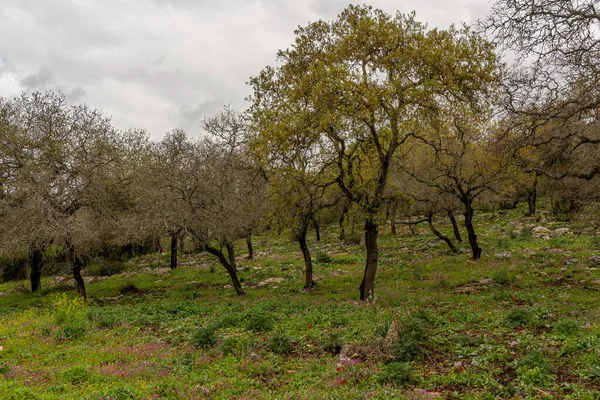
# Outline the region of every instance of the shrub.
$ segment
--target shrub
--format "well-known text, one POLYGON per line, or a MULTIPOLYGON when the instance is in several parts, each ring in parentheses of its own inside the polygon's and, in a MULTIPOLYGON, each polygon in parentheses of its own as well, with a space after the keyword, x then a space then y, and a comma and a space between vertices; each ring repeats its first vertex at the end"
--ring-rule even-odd
POLYGON ((517 307, 509 311, 505 317, 505 321, 513 327, 526 326, 532 321, 533 317, 532 313, 525 309, 526 308, 521 308, 517 307))
POLYGON ((321 341, 321 345, 323 349, 327 352, 334 354, 339 354, 344 343, 341 333, 336 331, 330 331, 321 341))
POLYGON ((218 327, 221 328, 229 328, 236 327, 239 325, 240 319, 232 315, 224 315, 218 322, 218 327))
POLYGON ((332 258, 327 253, 323 252, 318 252, 316 258, 317 263, 324 264, 331 264, 332 262, 332 258))
POLYGON ((271 318, 263 314, 256 314, 251 316, 247 324, 245 330, 253 332, 265 332, 273 330, 273 322, 271 318))
POLYGON ((524 240, 528 240, 532 238, 532 232, 530 228, 528 227, 524 227, 520 230, 519 234, 519 238, 524 240))
POLYGON ((571 335, 579 330, 579 326, 576 320, 569 319, 561 319, 554 325, 553 329, 553 333, 558 335, 565 336, 571 335))
POLYGON ((503 285, 508 285, 512 284, 515 280, 515 276, 507 269, 509 268, 502 268, 498 270, 493 274, 493 280, 496 284, 503 285))
POLYGON ((56 336, 57 340, 73 340, 82 338, 85 334, 87 325, 85 320, 74 320, 70 321, 59 328, 56 332, 56 336))
POLYGON ((65 379, 73 385, 79 385, 87 381, 89 377, 89 374, 85 366, 76 366, 70 368, 63 372, 63 378, 65 379))
POLYGON ((392 320, 393 319, 389 319, 379 324, 375 327, 374 332, 375 336, 383 338, 385 338, 387 335, 391 326, 392 320))
POLYGON ((547 372, 551 372, 552 368, 550 363, 544 356, 541 352, 537 351, 531 351, 525 355, 518 363, 518 369, 532 369, 536 367, 547 372))
POLYGON ((211 347, 216 343, 216 339, 215 330, 213 327, 200 327, 195 333, 191 341, 191 345, 198 348, 207 348, 211 347))
POLYGON ((396 361, 411 361, 415 359, 424 359, 429 352, 426 348, 428 340, 428 328, 424 320, 417 315, 413 314, 405 319, 399 326, 398 339, 394 345, 395 357, 396 361))
POLYGON ((409 363, 399 362, 387 364, 379 374, 377 378, 378 382, 383 384, 388 383, 393 383, 397 385, 418 384, 420 381, 420 377, 414 374, 409 363))
POLYGON ((224 339, 222 343, 220 348, 224 356, 232 355, 237 356, 241 356, 244 351, 248 348, 248 343, 244 340, 238 337, 229 337, 224 339))
POLYGON ((268 340, 268 346, 271 351, 277 354, 283 354, 288 353, 291 349, 292 345, 292 341, 290 337, 283 332, 277 332, 268 340))

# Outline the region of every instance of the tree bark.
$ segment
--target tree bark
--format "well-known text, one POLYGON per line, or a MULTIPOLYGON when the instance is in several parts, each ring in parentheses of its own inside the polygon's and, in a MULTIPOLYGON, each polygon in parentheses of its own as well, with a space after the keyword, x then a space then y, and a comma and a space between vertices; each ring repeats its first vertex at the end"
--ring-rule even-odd
POLYGON ((472 250, 472 257, 474 261, 480 258, 482 251, 478 244, 477 240, 477 236, 474 229, 473 223, 473 219, 474 211, 470 202, 466 201, 465 204, 465 211, 464 215, 465 219, 465 226, 468 234, 468 238, 470 246, 472 250))
POLYGON ((43 265, 43 252, 40 248, 36 246, 32 246, 30 250, 29 260, 30 266, 30 277, 31 289, 33 293, 41 288, 41 277, 43 265))
POLYGON ((235 256, 233 244, 227 243, 225 245, 227 249, 229 261, 225 256, 222 251, 216 248, 209 246, 205 246, 205 250, 211 254, 215 255, 219 260, 221 264, 227 271, 231 279, 234 288, 238 296, 244 296, 245 293, 237 276, 237 272, 235 260, 235 256))
POLYGON ((72 269, 74 279, 75 279, 78 291, 81 297, 86 298, 86 294, 85 283, 82 277, 81 272, 83 266, 83 262, 80 258, 76 256, 72 262, 71 271, 72 269))
POLYGON ((171 235, 170 256, 170 268, 175 270, 178 266, 178 237, 177 233, 172 233, 171 235))
POLYGON ((455 218, 452 210, 447 210, 447 213, 452 225, 453 231, 455 238, 458 243, 462 243, 462 238, 459 229, 458 225, 455 218))
POLYGON ((374 295, 374 285, 378 262, 378 247, 377 243, 378 237, 378 227, 374 219, 368 219, 365 223, 365 239, 367 254, 367 259, 363 279, 359 288, 360 292, 360 300, 366 300, 372 298, 374 295))
POLYGON ((313 268, 312 261, 308 247, 306 242, 307 230, 305 227, 297 234, 297 240, 299 244, 304 258, 305 266, 305 284, 304 289, 308 290, 314 288, 313 273, 313 268))
POLYGON ((345 224, 346 215, 348 212, 348 208, 344 207, 340 215, 339 222, 340 232, 339 239, 342 241, 346 240, 345 239, 345 229, 344 222, 345 224))
POLYGON ((316 237, 316 241, 319 242, 320 242, 321 237, 320 236, 320 228, 319 224, 316 219, 317 218, 313 218, 313 224, 315 231, 316 237))
POLYGON ((450 239, 446 236, 437 230, 433 225, 433 213, 428 213, 428 222, 430 229, 434 235, 445 242, 453 253, 458 253, 458 251, 450 239))
POLYGON ((532 187, 527 189, 528 197, 527 201, 528 203, 528 211, 527 216, 532 216, 534 215, 536 211, 537 195, 537 186, 538 180, 537 173, 534 177, 534 181, 532 187))
POLYGON ((253 260, 253 254, 254 256, 252 240, 251 234, 247 234, 249 235, 246 238, 246 243, 248 251, 248 260, 253 260))

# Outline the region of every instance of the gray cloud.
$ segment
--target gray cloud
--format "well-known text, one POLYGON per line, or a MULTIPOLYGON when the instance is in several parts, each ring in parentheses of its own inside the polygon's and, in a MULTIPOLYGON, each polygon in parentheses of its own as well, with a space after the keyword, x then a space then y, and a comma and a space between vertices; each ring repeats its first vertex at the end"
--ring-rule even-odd
MULTIPOLYGON (((0 94, 7 96, 16 95, 22 90, 51 89, 63 91, 72 102, 86 102, 89 106, 102 109, 118 128, 146 128, 156 139, 175 127, 195 133, 203 116, 216 112, 225 103, 241 109, 247 107, 244 99, 250 92, 245 82, 267 65, 274 65, 277 50, 289 47, 293 42, 293 32, 296 27, 318 19, 334 19, 347 5, 349 0, 305 0, 145 0, 86 2, 75 0, 1 0, 0 5, 0 94)), ((402 13, 417 10, 417 18, 433 26, 443 27, 463 21, 471 23, 485 15, 489 6, 488 0, 407 0, 403 2, 388 0, 373 0, 371 4, 392 14, 398 7, 402 13)))

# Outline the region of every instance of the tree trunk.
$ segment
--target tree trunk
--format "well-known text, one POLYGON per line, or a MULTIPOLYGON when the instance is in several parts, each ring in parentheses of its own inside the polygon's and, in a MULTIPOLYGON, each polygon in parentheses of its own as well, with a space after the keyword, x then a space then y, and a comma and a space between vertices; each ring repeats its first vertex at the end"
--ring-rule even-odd
POLYGON ((251 234, 248 234, 247 238, 246 236, 246 243, 248 251, 248 260, 253 260, 253 248, 251 234))
POLYGON ((29 260, 30 264, 30 277, 31 289, 33 293, 41 288, 41 276, 43 265, 43 252, 40 248, 36 246, 32 246, 30 250, 29 260))
POLYGON ((428 222, 430 229, 434 235, 445 242, 453 253, 457 253, 458 251, 449 238, 437 230, 433 225, 433 213, 428 213, 428 222))
POLYGON ((339 238, 343 241, 345 240, 345 229, 344 225, 347 213, 348 213, 348 209, 347 207, 343 207, 339 220, 340 234, 339 238))
POLYGON ((83 266, 83 262, 79 257, 75 256, 74 260, 72 262, 71 271, 72 269, 74 279, 75 279, 78 291, 82 298, 86 299, 86 294, 85 283, 83 279, 81 274, 81 270, 83 266))
POLYGON ((532 216, 534 215, 536 211, 537 195, 537 184, 538 182, 537 173, 534 177, 534 181, 532 187, 528 189, 527 188, 528 198, 527 200, 528 204, 528 211, 527 216, 532 216))
POLYGON ((458 243, 462 243, 462 238, 459 229, 458 225, 455 218, 452 210, 447 210, 447 213, 452 225, 454 236, 458 243))
POLYGON ((378 237, 378 227, 376 223, 373 219, 368 219, 365 223, 365 238, 367 257, 363 279, 359 288, 360 292, 360 300, 365 300, 373 298, 374 294, 374 285, 378 262, 378 247, 377 243, 378 237))
POLYGON ((215 255, 219 260, 221 264, 227 271, 230 276, 233 286, 238 296, 244 296, 245 294, 238 278, 235 260, 235 256, 233 244, 227 243, 225 246, 227 247, 229 262, 221 250, 210 246, 205 246, 205 250, 211 254, 215 255))
POLYGON ((305 284, 304 289, 310 290, 314 287, 313 274, 313 268, 312 261, 308 247, 306 241, 307 231, 304 227, 297 236, 297 240, 299 244, 304 258, 305 266, 305 284))
POLYGON ((172 233, 171 235, 170 256, 170 268, 175 270, 178 266, 178 237, 177 233, 172 233))
POLYGON ((321 237, 320 236, 320 228, 319 224, 315 218, 313 218, 313 224, 315 231, 316 237, 316 241, 319 242, 320 242, 321 237))
POLYGON ((465 202, 465 211, 464 215, 465 219, 465 226, 468 234, 468 238, 470 246, 472 250, 473 261, 474 260, 480 259, 482 251, 478 244, 477 240, 477 236, 474 229, 473 223, 473 219, 474 211, 470 202, 465 202))

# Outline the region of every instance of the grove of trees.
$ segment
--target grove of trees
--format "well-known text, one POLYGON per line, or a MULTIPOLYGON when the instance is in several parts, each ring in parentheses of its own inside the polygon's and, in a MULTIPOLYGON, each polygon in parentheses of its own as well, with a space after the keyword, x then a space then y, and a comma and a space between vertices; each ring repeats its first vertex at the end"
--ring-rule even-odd
POLYGON ((305 261, 305 290, 311 290, 315 284, 308 232, 326 215, 340 221, 340 240, 344 240, 348 215, 361 224, 366 257, 362 278, 357 274, 358 297, 363 301, 375 297, 379 232, 390 224, 394 234, 399 221, 427 221, 434 235, 448 244, 450 251, 459 252, 462 239, 459 224, 463 223, 473 261, 486 255, 477 238, 477 210, 509 206, 526 201, 529 216, 535 216, 539 191, 551 200, 554 213, 575 212, 597 201, 600 166, 600 9, 597 1, 560 2, 549 0, 496 0, 489 17, 475 28, 430 29, 413 14, 389 14, 369 6, 349 6, 333 21, 319 21, 297 28, 292 46, 277 53, 277 66, 267 66, 250 79, 249 108, 241 113, 228 107, 203 121, 201 137, 193 138, 180 130, 171 131, 155 143, 144 130, 118 131, 102 113, 85 105, 69 105, 60 92, 26 93, 14 98, 0 98, 0 262, 27 261, 31 291, 40 290, 45 261, 59 259, 69 264, 80 295, 87 296, 82 271, 93 260, 132 247, 148 252, 160 250, 163 238, 170 241, 170 268, 178 268, 177 254, 184 240, 194 243, 195 251, 211 253, 225 269, 238 296, 246 294, 237 274, 236 246, 244 241, 250 259, 254 256, 252 235, 270 230, 289 231, 305 261), (451 237, 434 228, 435 216, 451 219, 453 228, 451 237), (511 64, 501 62, 503 50, 517 56, 511 64))

